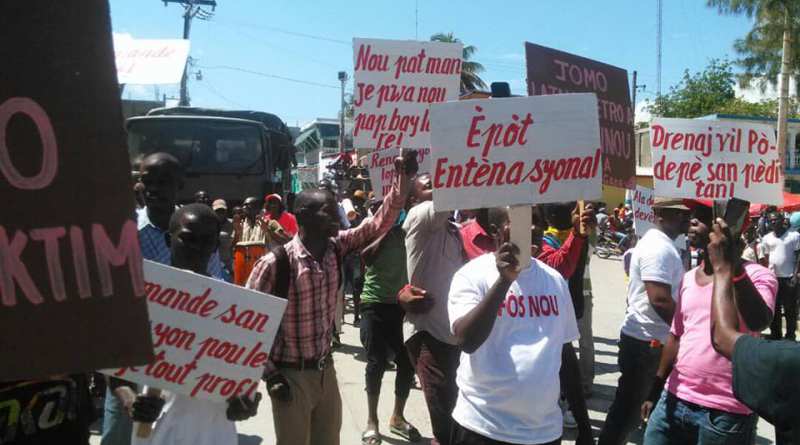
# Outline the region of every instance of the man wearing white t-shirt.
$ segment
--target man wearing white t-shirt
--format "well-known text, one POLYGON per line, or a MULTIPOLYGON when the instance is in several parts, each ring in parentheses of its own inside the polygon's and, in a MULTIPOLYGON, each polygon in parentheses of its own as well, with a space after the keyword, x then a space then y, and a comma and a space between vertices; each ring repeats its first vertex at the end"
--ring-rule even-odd
POLYGON ((774 212, 768 215, 768 224, 772 231, 764 236, 760 245, 763 257, 762 264, 774 272, 778 280, 778 291, 775 309, 775 314, 770 327, 770 339, 779 340, 783 338, 794 341, 798 314, 797 282, 798 268, 798 252, 800 248, 800 233, 793 231, 788 231, 783 214, 778 212, 774 212), (785 338, 782 334, 782 313, 787 322, 785 338))
POLYGON ((656 217, 656 226, 648 231, 637 244, 631 256, 627 297, 627 308, 620 335, 618 361, 621 374, 618 383, 614 401, 610 407, 598 445, 621 445, 627 442, 628 435, 640 424, 640 409, 648 394, 658 367, 663 345, 667 339, 684 270, 681 258, 674 244, 674 239, 688 230, 689 210, 680 199, 672 199, 656 197, 652 206, 656 217))
MULTIPOLYGON (((462 352, 457 374, 458 396, 452 417, 455 421, 451 443, 457 445, 512 444, 560 444, 563 428, 562 412, 558 404, 560 389, 560 373, 565 377, 573 411, 579 423, 578 444, 592 444, 591 428, 581 392, 577 361, 571 342, 580 337, 568 286, 559 273, 538 260, 532 259, 529 268, 520 271, 514 252, 520 251, 509 243, 504 243, 496 253, 482 255, 461 268, 453 278, 448 299, 448 312, 452 331, 462 352)), ((493 231, 496 237, 507 241, 507 226, 493 231)))

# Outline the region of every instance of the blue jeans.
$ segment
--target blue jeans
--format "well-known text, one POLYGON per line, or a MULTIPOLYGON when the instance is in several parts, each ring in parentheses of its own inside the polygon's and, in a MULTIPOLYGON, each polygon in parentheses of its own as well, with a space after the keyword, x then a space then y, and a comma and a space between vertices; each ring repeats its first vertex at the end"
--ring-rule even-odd
POLYGON ((106 392, 102 430, 101 445, 130 445, 132 432, 132 421, 121 402, 113 394, 109 388, 106 392))
POLYGON ((749 445, 754 443, 757 418, 755 414, 748 415, 734 414, 719 410, 707 408, 688 402, 684 402, 665 390, 650 416, 644 438, 644 445, 689 445, 693 444, 702 445, 749 445))

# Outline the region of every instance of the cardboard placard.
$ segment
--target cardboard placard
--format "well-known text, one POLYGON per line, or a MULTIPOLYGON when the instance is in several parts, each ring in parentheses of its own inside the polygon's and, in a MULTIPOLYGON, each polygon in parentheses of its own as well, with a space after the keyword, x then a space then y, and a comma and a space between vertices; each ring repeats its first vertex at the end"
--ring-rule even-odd
POLYGON ((104 367, 146 364, 153 359, 143 281, 128 154, 126 148, 110 28, 108 0, 91 0, 83 2, 0 2, 0 59, 5 61, 0 72, 0 201, 4 202, 0 227, 0 350, 5 358, 0 369, 0 380, 39 378, 55 374, 81 372, 104 367))
POLYGON ((600 123, 600 136, 603 149, 603 184, 630 189, 635 188, 635 169, 634 116, 630 98, 627 71, 621 68, 554 49, 526 42, 525 44, 527 67, 528 95, 543 95, 588 92, 596 93, 598 100, 598 111, 600 123))
POLYGON ((145 260, 144 264, 146 295, 149 308, 153 342, 156 352, 156 361, 146 366, 102 370, 103 373, 141 384, 192 397, 221 401, 235 395, 251 395, 257 387, 286 306, 286 300, 207 277, 145 260))
POLYGON ((434 207, 438 211, 566 201, 581 199, 591 200, 599 198, 601 193, 601 152, 597 115, 597 102, 594 94, 571 94, 567 95, 474 100, 431 105, 432 127, 432 174, 434 207))
POLYGON ((642 237, 651 228, 655 227, 655 215, 652 208, 654 200, 654 193, 653 189, 637 185, 636 189, 633 193, 632 205, 634 229, 636 235, 642 237))
POLYGON ((655 192, 658 196, 679 198, 725 200, 735 197, 751 202, 769 204, 783 204, 783 177, 777 149, 774 129, 768 125, 740 122, 693 119, 657 118, 651 123, 650 134, 655 192))
POLYGON ((355 147, 376 149, 389 148, 430 148, 430 131, 429 104, 457 100, 459 95, 463 45, 459 43, 428 42, 353 38, 354 60, 354 105, 355 111, 353 137, 355 147))
POLYGON ((190 48, 190 41, 181 39, 135 39, 127 34, 120 34, 114 33, 113 38, 117 75, 119 84, 171 84, 180 82, 184 71, 190 48))
MULTIPOLYGON (((397 148, 387 148, 389 149, 373 150, 367 157, 367 165, 369 169, 370 180, 372 184, 374 195, 377 199, 383 199, 390 189, 395 172, 394 163, 394 159, 399 156, 401 149, 397 148)), ((429 148, 417 150, 417 158, 419 166, 418 174, 430 173, 431 169, 430 152, 429 148)))

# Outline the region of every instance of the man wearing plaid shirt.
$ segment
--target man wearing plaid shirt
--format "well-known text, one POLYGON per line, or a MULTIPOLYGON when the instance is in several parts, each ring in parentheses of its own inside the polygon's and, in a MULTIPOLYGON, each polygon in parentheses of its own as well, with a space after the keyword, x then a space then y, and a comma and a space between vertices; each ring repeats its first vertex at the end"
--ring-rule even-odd
MULTIPOLYGON (((270 354, 264 374, 272 401, 273 417, 278 445, 338 445, 342 419, 340 394, 332 359, 330 355, 336 307, 336 297, 340 282, 339 260, 348 253, 365 246, 373 240, 390 230, 405 203, 409 181, 405 171, 414 174, 413 162, 405 162, 399 157, 395 162, 396 179, 391 191, 377 214, 365 220, 357 228, 339 231, 338 206, 332 193, 320 190, 305 190, 298 195, 295 202, 295 213, 299 227, 298 235, 284 246, 289 265, 288 305, 270 354)), ((256 263, 246 286, 264 292, 272 292, 276 289, 278 264, 274 253, 269 253, 256 263)))

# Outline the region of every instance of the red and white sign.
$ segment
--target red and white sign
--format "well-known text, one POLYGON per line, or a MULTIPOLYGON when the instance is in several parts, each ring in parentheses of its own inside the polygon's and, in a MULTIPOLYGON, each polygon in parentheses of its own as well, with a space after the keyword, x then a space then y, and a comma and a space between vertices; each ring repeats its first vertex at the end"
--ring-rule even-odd
POLYGON ((783 180, 774 130, 771 126, 751 123, 709 120, 660 118, 653 121, 650 127, 650 141, 652 153, 655 193, 659 196, 679 198, 728 200, 735 197, 756 203, 781 204, 783 180))
POLYGON ((190 41, 181 39, 135 39, 127 34, 114 34, 114 50, 119 84, 172 84, 180 82, 184 71, 190 48, 190 41))
MULTIPOLYGON (((396 148, 387 148, 389 149, 373 150, 366 158, 366 164, 369 170, 370 180, 372 184, 374 196, 378 199, 382 199, 389 191, 392 185, 392 179, 395 173, 394 163, 394 159, 400 155, 400 149, 396 148)), ((431 172, 430 149, 428 148, 417 150, 417 156, 419 167, 418 173, 422 174, 431 172)))
POLYGON ((354 38, 353 42, 354 56, 354 94, 353 101, 355 112, 353 136, 355 147, 379 149, 386 148, 430 148, 430 125, 429 104, 457 100, 459 95, 463 45, 459 43, 451 43, 366 39, 354 38))
POLYGON ((596 96, 592 93, 474 100, 431 105, 432 129, 432 176, 434 205, 437 211, 578 200, 595 200, 601 196, 602 161, 596 96))
POLYGON ((634 229, 637 236, 642 237, 651 228, 655 227, 655 215, 652 206, 654 199, 654 194, 653 189, 636 185, 638 186, 633 192, 632 207, 634 214, 634 229))
POLYGON ((192 397, 222 401, 234 395, 252 395, 257 387, 286 306, 286 300, 247 289, 187 271, 177 269, 146 260, 144 264, 145 288, 156 360, 150 365, 103 370, 104 373, 140 384, 192 397))

